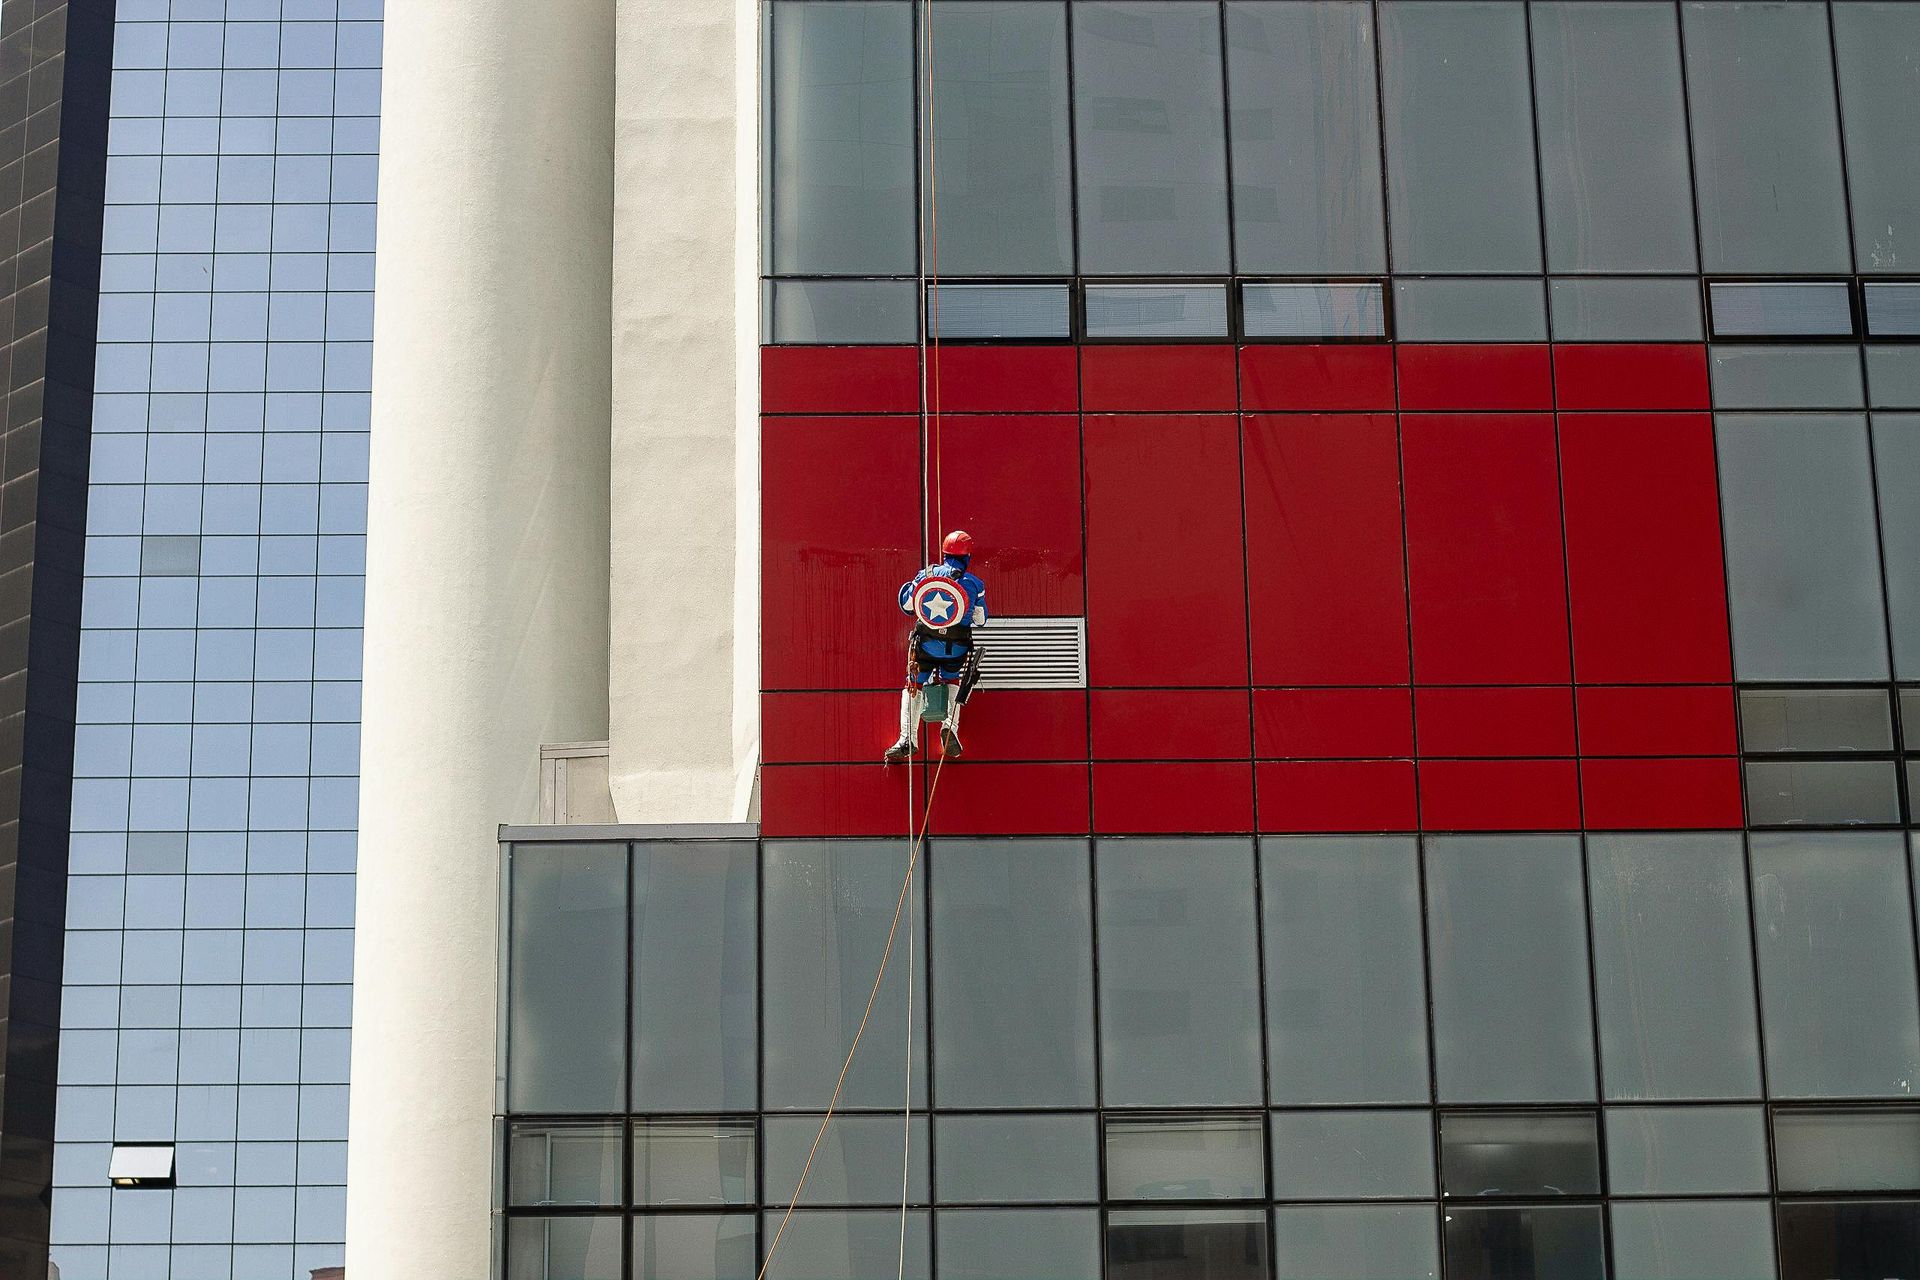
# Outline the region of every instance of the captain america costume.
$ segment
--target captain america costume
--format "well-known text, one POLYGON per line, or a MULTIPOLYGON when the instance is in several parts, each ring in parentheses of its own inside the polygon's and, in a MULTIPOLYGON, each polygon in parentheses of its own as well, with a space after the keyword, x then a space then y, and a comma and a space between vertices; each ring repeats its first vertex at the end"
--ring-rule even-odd
POLYGON ((898 591, 898 605, 914 624, 909 636, 906 681, 901 700, 900 736, 882 757, 890 764, 911 758, 929 685, 955 685, 947 697, 944 715, 936 708, 933 714, 940 717, 942 755, 958 757, 963 751, 958 731, 962 706, 970 695, 977 666, 973 629, 986 622, 985 583, 969 569, 973 540, 965 531, 955 530, 942 541, 942 559, 922 569, 898 591))

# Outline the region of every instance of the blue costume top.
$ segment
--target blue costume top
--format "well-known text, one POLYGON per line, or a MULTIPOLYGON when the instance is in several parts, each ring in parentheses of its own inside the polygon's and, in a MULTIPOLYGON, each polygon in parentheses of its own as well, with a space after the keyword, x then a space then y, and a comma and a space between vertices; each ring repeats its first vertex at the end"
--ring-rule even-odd
POLYGON ((911 599, 915 588, 928 578, 939 577, 955 581, 967 597, 966 615, 945 632, 937 632, 916 621, 914 643, 921 660, 913 674, 914 683, 925 683, 936 674, 948 678, 956 678, 972 643, 971 628, 987 621, 984 581, 968 570, 969 557, 947 555, 939 562, 925 567, 899 589, 899 607, 903 613, 912 614, 911 599))

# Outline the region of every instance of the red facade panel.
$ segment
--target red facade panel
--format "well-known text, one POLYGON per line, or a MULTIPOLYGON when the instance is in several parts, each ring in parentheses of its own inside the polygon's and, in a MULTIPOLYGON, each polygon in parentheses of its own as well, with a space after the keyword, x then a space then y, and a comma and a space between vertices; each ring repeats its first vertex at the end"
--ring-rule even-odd
POLYGON ((1320 684, 1373 685, 1403 683, 1408 679, 1408 643, 1397 434, 1391 415, 1251 416, 1245 420, 1246 553, 1251 572, 1252 663, 1255 683, 1281 685, 1320 684))
POLYGON ((802 764, 847 762, 874 763, 897 736, 899 693, 890 690, 867 692, 823 692, 767 693, 761 696, 761 757, 766 764, 802 764))
POLYGON ((1408 760, 1360 760, 1356 761, 1275 761, 1256 764, 1259 805, 1259 831, 1276 833, 1321 833, 1411 831, 1417 828, 1414 765, 1408 760))
POLYGON ((1401 345, 1396 347, 1400 402, 1402 410, 1544 410, 1554 407, 1549 348, 1543 344, 1520 345, 1401 345))
POLYGON ((1421 688, 1414 693, 1419 747, 1422 757, 1505 757, 1572 756, 1575 751, 1573 690, 1566 686, 1541 687, 1421 688))
POLYGON ((761 405, 763 414, 794 414, 918 413, 920 398, 920 368, 916 347, 771 346, 761 349, 761 405))
POLYGON ((1545 415, 1509 415, 1408 415, 1402 422, 1415 680, 1424 684, 1550 684, 1570 681, 1558 470, 1552 419, 1545 415))
POLYGON ((1322 759, 1392 757, 1411 758, 1414 743, 1411 701, 1408 689, 1295 689, 1255 689, 1253 696, 1255 752, 1259 759, 1322 759))
POLYGON ((916 767, 910 781, 906 768, 875 765, 765 765, 761 771, 761 834, 766 837, 889 836, 904 838, 907 834, 908 796, 912 796, 915 823, 925 810, 921 801, 924 774, 916 767))
POLYGON ((1425 829, 1438 831, 1577 830, 1580 826, 1580 799, 1575 760, 1422 760, 1419 780, 1421 821, 1425 829))
POLYGON ((1134 833, 1138 834, 1251 832, 1254 828, 1253 783, 1252 766, 1247 763, 1207 762, 1150 763, 1115 762, 1092 765, 1094 830, 1104 833, 1134 833))
POLYGON ((1079 420, 1068 416, 954 416, 941 419, 937 435, 928 429, 928 490, 938 509, 929 512, 928 547, 935 547, 947 529, 964 528, 976 535, 975 567, 987 584, 989 612, 1013 616, 1079 616, 1085 609, 1079 420))
POLYGON ((1085 419, 1087 531, 1087 613, 1089 674, 1095 686, 1245 686, 1248 671, 1238 431, 1234 417, 1115 417, 1085 419))
POLYGON ((1091 692, 1091 721, 1094 758, 1101 760, 1244 760, 1250 755, 1248 695, 1245 690, 1108 689, 1091 692))
MULTIPOLYGON (((1087 758, 1087 694, 1080 690, 1035 690, 991 689, 975 693, 964 709, 962 724, 968 759, 975 762, 1083 760, 1087 758)), ((938 752, 937 734, 930 725, 925 735, 929 752, 938 752)), ((887 724, 897 725, 897 715, 887 724)))
POLYGON ((1743 824, 1740 767, 1737 759, 1694 758, 1690 759, 1590 759, 1581 761, 1581 775, 1587 827, 1596 830, 1623 829, 1738 829, 1743 824))
POLYGON ((1343 412, 1373 410, 1392 411, 1395 407, 1393 352, 1391 346, 1358 344, 1314 345, 1277 344, 1247 346, 1240 349, 1241 403, 1246 410, 1324 411, 1343 412))
POLYGON ((1088 770, 1086 764, 1004 764, 984 761, 949 763, 940 773, 929 830, 934 835, 1006 834, 1011 835, 1068 835, 1088 832, 1088 770))
POLYGON ((1562 410, 1655 409, 1704 409, 1711 405, 1705 347, 1698 344, 1602 344, 1594 345, 1558 345, 1553 348, 1556 402, 1562 410))
POLYGON ((1584 686, 1576 692, 1582 752, 1590 756, 1703 756, 1736 754, 1738 747, 1733 691, 1728 685, 1691 687, 1633 686, 1622 687, 1584 686))
POLYGON ((1007 346, 941 345, 931 357, 930 380, 936 369, 938 375, 929 392, 930 401, 936 388, 942 414, 1077 412, 1079 405, 1078 362, 1072 346, 1007 346))
POLYGON ((1124 413, 1233 411, 1239 406, 1234 348, 1209 345, 1098 345, 1080 348, 1083 411, 1124 413))
POLYGON ((1580 681, 1590 683, 1713 682, 1731 679, 1729 641, 1713 433, 1708 415, 1630 414, 1570 414, 1560 417, 1575 668, 1580 681))

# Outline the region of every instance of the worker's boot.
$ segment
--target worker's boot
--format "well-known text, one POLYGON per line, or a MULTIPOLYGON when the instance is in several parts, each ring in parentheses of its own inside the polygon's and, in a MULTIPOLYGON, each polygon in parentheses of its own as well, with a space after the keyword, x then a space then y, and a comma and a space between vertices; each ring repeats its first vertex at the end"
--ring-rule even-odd
POLYGON ((950 699, 949 707, 941 728, 941 745, 943 758, 960 758, 965 752, 958 732, 962 706, 957 690, 950 699))
POLYGON ((922 692, 918 686, 909 686, 902 691, 900 731, 899 739, 883 754, 883 761, 888 764, 905 762, 912 757, 921 712, 922 692))

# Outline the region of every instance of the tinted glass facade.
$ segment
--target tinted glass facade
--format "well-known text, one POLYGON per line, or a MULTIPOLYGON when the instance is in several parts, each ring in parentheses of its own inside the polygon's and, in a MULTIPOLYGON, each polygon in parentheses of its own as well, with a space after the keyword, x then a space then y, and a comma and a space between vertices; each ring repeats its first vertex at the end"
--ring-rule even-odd
POLYGON ((63 1277, 299 1277, 342 1261, 358 700, 381 5, 369 0, 120 0, 115 28, 74 792, 53 1248, 63 1277), (173 1145, 174 1188, 111 1189, 107 1177, 115 1145, 173 1145))

